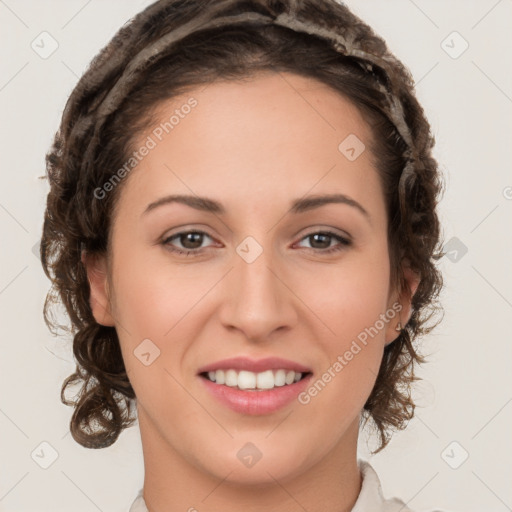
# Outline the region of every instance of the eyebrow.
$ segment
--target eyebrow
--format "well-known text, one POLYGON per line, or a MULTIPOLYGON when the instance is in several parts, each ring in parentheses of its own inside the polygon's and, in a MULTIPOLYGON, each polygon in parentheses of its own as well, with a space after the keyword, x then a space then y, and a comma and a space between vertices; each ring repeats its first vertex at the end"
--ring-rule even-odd
MULTIPOLYGON (((353 207, 370 220, 370 215, 366 209, 358 202, 347 195, 339 194, 317 195, 309 196, 305 198, 300 198, 292 201, 290 208, 291 214, 300 214, 320 207, 327 204, 344 204, 353 207)), ((168 195, 157 200, 149 204, 142 215, 144 215, 161 206, 173 203, 178 203, 183 204, 195 209, 221 215, 226 214, 226 210, 220 202, 209 198, 189 195, 168 195)))

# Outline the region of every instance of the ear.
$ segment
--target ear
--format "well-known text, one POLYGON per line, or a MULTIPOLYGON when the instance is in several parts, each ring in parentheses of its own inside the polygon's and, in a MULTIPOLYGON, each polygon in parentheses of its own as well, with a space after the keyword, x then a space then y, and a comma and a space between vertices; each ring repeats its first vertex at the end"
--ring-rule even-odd
POLYGON ((114 326, 115 322, 111 313, 111 309, 107 278, 107 265, 105 256, 94 254, 90 254, 82 250, 81 260, 85 267, 90 287, 90 306, 94 317, 97 323, 106 326, 114 326))
POLYGON ((420 276, 410 268, 409 262, 406 259, 402 266, 404 281, 399 290, 395 290, 391 296, 391 300, 388 305, 388 311, 394 311, 396 314, 387 325, 385 341, 386 346, 393 342, 400 334, 399 322, 402 328, 406 325, 410 318, 412 313, 412 300, 420 282, 420 276))

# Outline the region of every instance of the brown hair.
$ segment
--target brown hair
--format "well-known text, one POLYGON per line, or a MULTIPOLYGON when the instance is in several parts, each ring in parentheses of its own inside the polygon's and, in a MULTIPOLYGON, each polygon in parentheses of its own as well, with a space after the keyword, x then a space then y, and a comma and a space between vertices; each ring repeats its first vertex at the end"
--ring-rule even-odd
POLYGON ((412 301, 412 315, 394 342, 386 346, 376 383, 364 407, 364 420, 372 419, 380 438, 379 452, 389 442, 391 429, 402 429, 413 416, 415 404, 410 396, 415 364, 424 362, 412 342, 438 325, 431 322, 435 313, 442 311, 437 300, 443 281, 434 261, 442 256, 439 223, 436 208, 442 185, 436 162, 430 153, 435 142, 423 110, 415 97, 413 80, 405 67, 390 53, 384 41, 343 5, 331 0, 158 0, 124 25, 94 59, 70 95, 54 142, 46 157, 47 175, 50 184, 41 243, 41 263, 52 284, 43 311, 50 330, 59 324, 50 318, 50 306, 62 301, 71 320, 76 371, 63 382, 60 400, 75 407, 70 426, 73 438, 84 447, 99 448, 113 444, 122 430, 136 421, 130 412, 135 394, 127 376, 115 328, 96 323, 89 303, 90 287, 80 253, 108 253, 112 214, 123 183, 100 199, 95 192, 129 159, 135 139, 153 123, 151 113, 159 104, 197 86, 217 80, 238 80, 261 71, 291 72, 324 82, 356 105, 364 115, 374 134, 370 147, 383 186, 387 207, 392 282, 403 289, 402 264, 406 261, 422 278, 412 301), (79 383, 81 388, 74 402, 64 398, 67 387, 79 383), (288 20, 288 27, 278 21, 288 20))

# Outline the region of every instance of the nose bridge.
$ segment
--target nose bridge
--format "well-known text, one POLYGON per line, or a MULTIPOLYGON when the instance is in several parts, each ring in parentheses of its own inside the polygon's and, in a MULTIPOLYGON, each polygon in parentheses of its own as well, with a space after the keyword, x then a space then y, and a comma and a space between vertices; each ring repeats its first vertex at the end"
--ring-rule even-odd
POLYGON ((289 297, 290 292, 282 281, 283 277, 279 275, 281 267, 273 250, 270 236, 265 237, 265 244, 260 244, 254 237, 248 236, 236 248, 235 267, 231 273, 228 306, 223 317, 224 323, 242 330, 247 338, 255 340, 267 338, 274 330, 291 324, 295 316, 292 302, 289 297))

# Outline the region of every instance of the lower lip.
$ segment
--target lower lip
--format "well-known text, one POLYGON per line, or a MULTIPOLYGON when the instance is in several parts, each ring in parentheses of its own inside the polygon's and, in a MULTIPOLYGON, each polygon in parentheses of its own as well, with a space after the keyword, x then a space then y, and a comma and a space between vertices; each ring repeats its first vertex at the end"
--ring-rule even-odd
POLYGON ((224 405, 236 412, 251 415, 262 415, 272 413, 284 407, 294 401, 301 392, 307 387, 312 375, 311 373, 299 381, 292 384, 273 388, 269 390, 255 391, 246 391, 224 385, 217 384, 204 377, 198 376, 209 392, 224 405))

